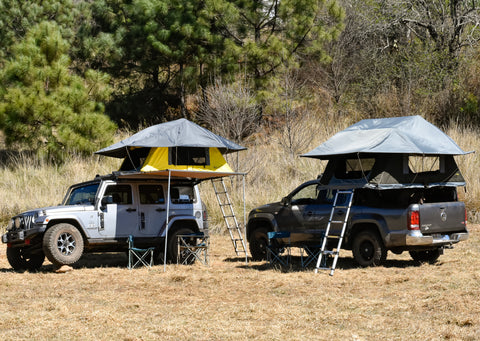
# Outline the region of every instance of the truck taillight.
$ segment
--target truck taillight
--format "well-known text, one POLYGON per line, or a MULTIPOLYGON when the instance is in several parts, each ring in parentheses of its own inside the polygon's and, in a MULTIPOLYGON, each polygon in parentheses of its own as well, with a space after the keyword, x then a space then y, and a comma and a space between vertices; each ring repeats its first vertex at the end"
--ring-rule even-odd
POLYGON ((467 221, 468 215, 466 207, 465 209, 465 217, 464 224, 466 228, 467 226, 467 221))
POLYGON ((409 211, 408 220, 408 229, 411 230, 420 230, 420 214, 419 210, 414 210, 416 209, 409 211))

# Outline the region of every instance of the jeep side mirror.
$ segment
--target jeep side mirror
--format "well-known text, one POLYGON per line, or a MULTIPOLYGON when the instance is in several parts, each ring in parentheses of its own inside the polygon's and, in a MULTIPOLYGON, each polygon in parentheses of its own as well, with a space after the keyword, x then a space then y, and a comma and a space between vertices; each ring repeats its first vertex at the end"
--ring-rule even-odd
POLYGON ((290 203, 290 199, 287 197, 283 197, 281 200, 281 204, 284 206, 289 206, 290 203))
POLYGON ((111 195, 106 195, 108 196, 104 196, 101 200, 101 204, 100 208, 101 210, 105 210, 106 206, 113 203, 113 196, 111 195))

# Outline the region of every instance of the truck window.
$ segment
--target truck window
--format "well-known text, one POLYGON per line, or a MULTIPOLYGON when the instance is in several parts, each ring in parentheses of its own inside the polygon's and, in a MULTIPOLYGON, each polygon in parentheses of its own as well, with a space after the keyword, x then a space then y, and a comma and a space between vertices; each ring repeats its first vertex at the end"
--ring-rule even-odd
POLYGON ((165 202, 163 187, 164 186, 158 185, 140 185, 139 188, 140 199, 140 203, 144 205, 153 205, 164 204, 165 202))
POLYGON ((295 194, 292 196, 291 200, 291 204, 294 205, 303 205, 315 203, 318 197, 319 192, 318 191, 318 185, 316 184, 312 184, 301 189, 295 194))
POLYGON ((75 188, 73 188, 68 196, 65 201, 63 205, 70 205, 95 204, 95 198, 98 188, 99 184, 97 183, 75 188))
POLYGON ((114 204, 124 205, 128 205, 132 204, 132 195, 131 186, 129 185, 109 185, 106 190, 104 196, 105 197, 111 197, 111 203, 114 204))
POLYGON ((194 188, 190 186, 172 186, 170 192, 171 202, 175 204, 190 204, 196 202, 196 200, 194 192, 194 188))

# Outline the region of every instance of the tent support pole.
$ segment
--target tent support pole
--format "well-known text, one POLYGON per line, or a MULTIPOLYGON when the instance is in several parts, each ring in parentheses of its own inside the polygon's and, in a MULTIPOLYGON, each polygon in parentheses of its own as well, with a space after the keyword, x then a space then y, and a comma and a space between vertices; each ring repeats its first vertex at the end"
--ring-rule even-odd
POLYGON ((244 240, 245 246, 245 260, 247 266, 248 264, 248 254, 246 246, 246 241, 247 237, 246 232, 246 210, 245 191, 245 174, 243 174, 243 215, 244 221, 243 226, 244 224, 244 234, 245 242, 244 240))
POLYGON ((166 272, 167 249, 168 241, 169 220, 170 198, 171 175, 171 171, 169 168, 168 173, 168 178, 167 195, 167 199, 166 218, 165 231, 164 252, 164 272, 166 272))

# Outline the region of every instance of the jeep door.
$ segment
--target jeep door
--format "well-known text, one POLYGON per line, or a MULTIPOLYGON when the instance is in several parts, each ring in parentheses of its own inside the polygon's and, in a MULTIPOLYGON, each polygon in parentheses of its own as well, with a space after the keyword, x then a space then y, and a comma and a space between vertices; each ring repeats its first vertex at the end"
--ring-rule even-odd
POLYGON ((139 222, 137 208, 132 196, 132 186, 128 184, 109 184, 106 188, 103 195, 100 216, 100 224, 99 231, 102 236, 108 239, 128 237, 128 235, 133 234, 138 230, 138 224, 139 222))
POLYGON ((138 184, 139 202, 139 214, 140 220, 139 229, 139 233, 144 236, 148 236, 152 237, 161 235, 161 231, 163 231, 166 219, 166 203, 165 196, 166 186, 159 184, 138 184))

